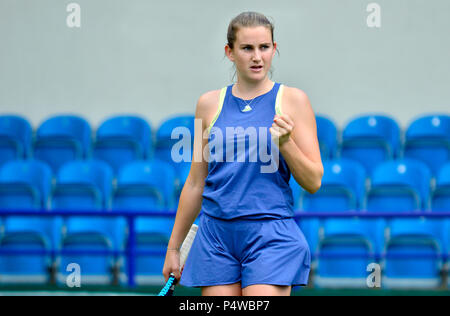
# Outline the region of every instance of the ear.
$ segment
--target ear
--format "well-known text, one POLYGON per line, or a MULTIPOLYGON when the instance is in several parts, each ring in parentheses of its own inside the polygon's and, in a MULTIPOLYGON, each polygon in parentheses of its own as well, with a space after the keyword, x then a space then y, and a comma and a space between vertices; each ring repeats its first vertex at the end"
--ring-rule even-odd
POLYGON ((274 42, 273 45, 273 56, 271 57, 274 57, 276 52, 277 46, 277 42, 274 42))
POLYGON ((227 43, 224 49, 225 49, 225 54, 226 54, 230 61, 234 62, 233 50, 230 48, 228 44, 227 43))

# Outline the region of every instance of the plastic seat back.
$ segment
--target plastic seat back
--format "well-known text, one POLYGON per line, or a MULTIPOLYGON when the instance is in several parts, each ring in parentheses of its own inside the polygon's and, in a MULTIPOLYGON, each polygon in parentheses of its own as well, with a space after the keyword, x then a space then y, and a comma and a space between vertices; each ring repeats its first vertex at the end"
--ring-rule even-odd
POLYGON ((179 195, 186 179, 191 164, 194 136, 195 116, 190 114, 171 117, 162 122, 158 129, 156 134, 155 157, 156 158, 171 164, 174 167, 176 175, 176 189, 179 195), (173 134, 174 139, 171 138, 173 134))
POLYGON ((153 149, 152 130, 150 124, 144 119, 138 116, 124 115, 120 115, 108 119, 101 124, 97 130, 96 135, 96 141, 94 147, 94 157, 105 161, 112 166, 116 173, 126 164, 135 160, 139 160, 148 159, 152 155, 153 149))
POLYGON ((342 137, 341 157, 356 160, 360 162, 365 167, 367 172, 371 173, 378 164, 387 160, 393 159, 398 156, 400 146, 400 131, 398 123, 391 117, 384 115, 363 115, 351 120, 344 129, 342 137))
POLYGON ((15 115, 0 115, 0 166, 4 163, 10 160, 29 158, 31 153, 32 135, 32 128, 29 122, 25 118, 15 115))
POLYGON ((405 134, 404 157, 420 160, 425 163, 431 169, 432 173, 436 175, 442 165, 450 160, 450 115, 437 114, 435 115, 427 115, 417 118, 411 122, 407 129, 405 134))
POLYGON ((305 192, 302 198, 302 209, 306 211, 341 211, 354 210, 359 208, 365 193, 365 187, 366 173, 364 169, 358 162, 347 159, 340 159, 336 160, 323 161, 324 171, 324 175, 322 179, 322 187, 314 194, 310 194, 305 192))
POLYGON ((84 159, 90 156, 91 146, 91 128, 88 122, 84 119, 80 117, 72 115, 55 116, 44 121, 39 127, 36 134, 36 138, 34 146, 34 157, 49 164, 55 174, 63 164, 69 161, 79 159, 84 159))
POLYGON ((434 212, 444 211, 445 212, 450 212, 450 162, 443 165, 439 171, 436 178, 436 185, 434 191, 432 192, 431 209, 434 212))
POLYGON ((16 209, 19 208, 35 209, 46 208, 51 190, 52 173, 50 169, 45 163, 34 160, 16 160, 6 163, 0 170, 0 204, 2 208, 16 209))
POLYGON ((428 167, 422 162, 410 159, 403 159, 399 160, 384 162, 376 168, 372 176, 371 187, 367 197, 367 211, 410 211, 426 209, 429 201, 431 173, 428 167))
MULTIPOLYGON (((365 184, 366 174, 364 168, 356 161, 345 159, 323 161, 324 171, 324 175, 322 179, 322 187, 314 194, 310 194, 304 191, 301 196, 301 210, 308 212, 312 212, 316 211, 323 212, 350 212, 359 209, 363 197, 365 192, 365 184)), ((300 220, 300 226, 313 251, 319 247, 320 239, 325 236, 319 236, 320 229, 338 223, 341 232, 332 232, 327 229, 324 230, 327 235, 339 235, 342 233, 349 234, 355 229, 348 219, 328 219, 306 218, 300 220)))
MULTIPOLYGON (((436 180, 436 187, 432 193, 431 202, 431 212, 450 212, 450 163, 445 163, 442 167, 438 173, 436 180)), ((450 218, 439 218, 435 220, 440 223, 441 226, 440 230, 441 234, 442 252, 448 254, 450 253, 450 218)))
POLYGON ((53 194, 52 205, 53 209, 109 209, 110 203, 112 192, 113 172, 110 166, 103 161, 95 160, 78 160, 69 162, 62 166, 57 176, 56 187, 53 194))
POLYGON ((334 159, 336 158, 337 144, 337 128, 335 123, 329 118, 325 116, 321 115, 316 115, 317 135, 319 143, 322 160, 334 159))
POLYGON ((175 133, 177 135, 186 132, 186 136, 190 135, 193 140, 194 135, 194 131, 195 115, 179 115, 168 118, 162 122, 157 131, 156 138, 156 144, 157 148, 167 147, 172 145, 174 141, 178 141, 172 139, 172 133, 175 133))
MULTIPOLYGON (((29 160, 17 160, 6 163, 0 170, 0 209, 23 209, 38 210, 47 208, 47 203, 51 190, 51 169, 45 164, 39 161, 29 160)), ((62 225, 61 218, 46 217, 30 215, 24 216, 9 215, 4 217, 3 224, 3 235, 0 241, 0 249, 17 251, 21 249, 46 250, 59 249, 61 238, 61 229, 62 225)), ((1 255, 0 262, 0 283, 20 283, 25 281, 29 283, 47 283, 49 278, 48 269, 51 263, 49 255, 36 254, 26 255, 18 253, 13 255, 1 255)))
POLYGON ((139 209, 143 210, 147 209, 156 208, 172 209, 175 205, 175 173, 172 166, 166 162, 155 159, 151 161, 138 161, 128 164, 122 168, 118 176, 117 187, 114 198, 113 209, 124 208, 139 209))

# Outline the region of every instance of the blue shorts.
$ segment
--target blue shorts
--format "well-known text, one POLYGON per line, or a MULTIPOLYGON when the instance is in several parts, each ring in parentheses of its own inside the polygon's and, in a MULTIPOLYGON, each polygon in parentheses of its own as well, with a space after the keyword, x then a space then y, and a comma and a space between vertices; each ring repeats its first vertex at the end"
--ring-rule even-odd
POLYGON ((293 218, 277 219, 250 220, 246 219, 224 220, 214 218, 203 214, 199 222, 199 228, 184 268, 180 282, 183 286, 196 287, 231 284, 241 282, 241 288, 256 284, 266 284, 287 286, 306 285, 309 277, 311 256, 308 245, 302 232, 293 218))

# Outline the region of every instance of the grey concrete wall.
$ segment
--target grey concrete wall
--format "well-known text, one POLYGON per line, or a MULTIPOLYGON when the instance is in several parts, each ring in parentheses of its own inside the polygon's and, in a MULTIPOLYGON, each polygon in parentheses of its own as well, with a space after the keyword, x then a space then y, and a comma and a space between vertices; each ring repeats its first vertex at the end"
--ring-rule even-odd
POLYGON ((52 0, 0 0, 0 113, 22 113, 35 127, 51 114, 74 113, 84 116, 95 127, 108 116, 119 113, 134 113, 142 115, 155 127, 166 117, 179 113, 193 113, 198 96, 207 91, 220 88, 231 83, 232 65, 224 55, 227 27, 230 20, 242 11, 258 11, 272 18, 275 24, 275 39, 278 43, 280 53, 273 61, 274 71, 273 80, 303 89, 308 95, 316 113, 327 115, 334 119, 340 128, 355 115, 368 112, 384 112, 396 118, 403 128, 416 116, 430 111, 450 112, 450 42, 447 37, 450 30, 450 0, 380 0, 374 1, 352 0, 260 0, 250 1, 174 0, 170 1, 138 0, 76 0, 72 1, 52 0), (81 28, 70 28, 67 24, 67 5, 73 2, 80 4, 81 28), (367 18, 375 12, 367 10, 368 5, 374 2, 380 6, 381 28, 372 28, 367 25, 367 18))

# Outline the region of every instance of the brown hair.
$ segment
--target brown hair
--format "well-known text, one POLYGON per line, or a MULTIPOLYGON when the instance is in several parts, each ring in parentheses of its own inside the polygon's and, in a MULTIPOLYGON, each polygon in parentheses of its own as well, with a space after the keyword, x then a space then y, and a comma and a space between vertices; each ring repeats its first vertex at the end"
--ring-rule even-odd
POLYGON ((273 36, 274 27, 273 23, 271 23, 267 17, 262 14, 255 12, 243 12, 237 16, 231 21, 229 25, 227 34, 228 46, 233 49, 236 38, 236 34, 240 27, 250 27, 263 26, 267 28, 271 31, 272 43, 274 42, 274 34, 273 36))

